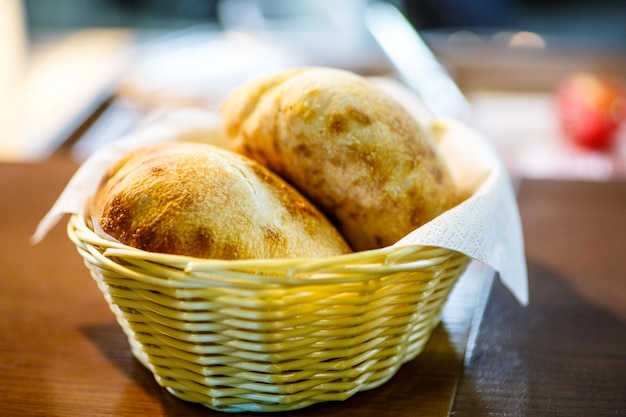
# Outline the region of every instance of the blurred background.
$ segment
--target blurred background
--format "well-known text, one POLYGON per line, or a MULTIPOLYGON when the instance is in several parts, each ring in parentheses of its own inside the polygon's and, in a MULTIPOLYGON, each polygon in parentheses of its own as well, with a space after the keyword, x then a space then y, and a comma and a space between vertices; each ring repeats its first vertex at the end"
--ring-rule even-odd
MULTIPOLYGON (((580 146, 564 134, 554 96, 566 78, 582 72, 623 82, 626 78, 626 2, 622 0, 474 0, 391 0, 384 2, 361 0, 0 0, 0 52, 3 56, 0 77, 0 127, 3 131, 0 147, 0 160, 39 160, 49 157, 61 146, 70 147, 76 160, 82 160, 99 147, 133 129, 156 109, 194 106, 216 110, 222 97, 234 86, 253 76, 281 68, 302 65, 327 65, 348 69, 365 75, 395 77, 420 91, 419 80, 430 79, 428 73, 441 72, 452 79, 470 108, 462 119, 483 132, 497 147, 511 171, 521 176, 605 178, 623 175, 626 156, 623 128, 615 127, 609 146, 580 146), (414 31, 412 39, 397 17, 371 6, 386 3, 401 13, 414 31)), ((417 91, 428 104, 429 92, 417 91)))

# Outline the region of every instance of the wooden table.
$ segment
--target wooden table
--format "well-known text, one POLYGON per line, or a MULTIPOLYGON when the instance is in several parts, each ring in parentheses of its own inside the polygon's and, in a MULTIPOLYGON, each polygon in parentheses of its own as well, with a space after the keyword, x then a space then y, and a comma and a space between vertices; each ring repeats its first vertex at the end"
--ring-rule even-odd
MULTIPOLYGON (((424 353, 404 366, 392 380, 378 389, 356 395, 345 402, 319 405, 280 416, 449 416, 559 415, 568 416, 626 416, 626 181, 598 183, 580 182, 523 181, 519 196, 526 236, 531 296, 530 307, 519 306, 497 280, 491 282, 481 271, 469 273, 473 280, 462 279, 424 353)), ((3 267, 0 283, 0 410, 2 416, 137 416, 216 416, 225 414, 179 400, 160 388, 146 369, 132 357, 126 339, 67 236, 63 224, 57 227, 37 246, 27 240, 77 166, 63 153, 41 164, 0 164, 0 263, 3 267)))
POLYGON ((534 180, 522 182, 519 199, 524 229, 530 289, 530 305, 525 308, 514 304, 508 292, 496 281, 490 293, 475 345, 471 347, 455 399, 453 416, 626 416, 626 181, 586 182, 534 180))

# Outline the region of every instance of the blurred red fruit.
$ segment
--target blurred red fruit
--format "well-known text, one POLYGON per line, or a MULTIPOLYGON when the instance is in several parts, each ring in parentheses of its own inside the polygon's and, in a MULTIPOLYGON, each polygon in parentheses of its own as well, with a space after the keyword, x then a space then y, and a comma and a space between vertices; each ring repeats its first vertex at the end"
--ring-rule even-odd
POLYGON ((575 73, 564 80, 556 89, 556 107, 561 127, 565 135, 581 146, 597 149, 609 147, 620 125, 626 118, 626 86, 613 78, 603 77, 588 73, 575 73))

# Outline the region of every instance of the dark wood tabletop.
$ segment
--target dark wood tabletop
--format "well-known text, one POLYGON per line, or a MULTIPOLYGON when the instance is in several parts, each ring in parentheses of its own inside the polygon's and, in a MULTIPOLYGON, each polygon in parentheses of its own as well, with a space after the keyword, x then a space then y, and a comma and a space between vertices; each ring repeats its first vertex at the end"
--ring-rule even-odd
POLYGON ((524 231, 530 290, 530 304, 525 308, 514 304, 509 293, 496 281, 491 289, 475 344, 468 355, 453 408, 453 416, 626 416, 626 181, 596 182, 530 180, 522 182, 519 201, 524 231))
MULTIPOLYGON (((377 389, 356 395, 342 403, 328 403, 280 415, 287 416, 449 416, 626 416, 626 182, 622 180, 602 182, 523 180, 518 194, 525 234, 531 299, 529 307, 520 306, 498 281, 484 278, 483 273, 475 273, 471 283, 464 276, 445 310, 443 319, 422 354, 402 367, 392 380, 377 389)), ((0 163, 0 317, 0 415, 7 416, 202 416, 225 415, 175 398, 157 385, 150 373, 131 355, 126 339, 66 234, 64 220, 40 243, 32 246, 28 238, 78 166, 62 153, 42 163, 0 163)))

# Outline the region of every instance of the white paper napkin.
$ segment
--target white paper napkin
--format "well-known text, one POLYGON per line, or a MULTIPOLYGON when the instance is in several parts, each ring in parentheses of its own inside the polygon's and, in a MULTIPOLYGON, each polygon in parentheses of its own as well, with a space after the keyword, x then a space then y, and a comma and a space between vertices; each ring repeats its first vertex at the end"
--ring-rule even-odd
MULTIPOLYGON (((499 273, 502 281, 521 304, 528 304, 528 285, 521 223, 512 184, 498 156, 487 140, 478 133, 460 122, 445 120, 436 122, 436 130, 442 153, 449 163, 454 178, 462 191, 469 196, 465 201, 404 237, 395 245, 414 244, 438 246, 458 251, 491 267, 499 273)), ((106 168, 127 152, 150 143, 178 140, 189 140, 219 144, 222 138, 219 119, 216 114, 208 111, 179 109, 156 123, 131 134, 96 152, 81 165, 53 206, 40 223, 32 239, 33 243, 40 241, 46 234, 65 214, 82 212, 86 198, 93 194, 106 168)))
POLYGON ((500 279, 522 305, 528 304, 528 282, 522 228, 514 190, 507 173, 498 156, 487 140, 478 133, 459 122, 444 119, 440 142, 441 150, 449 164, 453 177, 463 192, 470 195, 465 201, 405 236, 395 245, 415 244, 436 246, 455 250, 488 265, 500 274, 500 279))
POLYGON ((219 146, 222 142, 222 136, 219 116, 215 112, 194 108, 176 108, 167 113, 161 115, 154 121, 104 147, 100 148, 82 163, 52 207, 39 223, 35 232, 31 238, 31 243, 39 243, 65 214, 82 213, 87 198, 95 193, 97 187, 106 169, 125 154, 135 149, 151 144, 170 141, 188 141, 209 143, 219 146))

